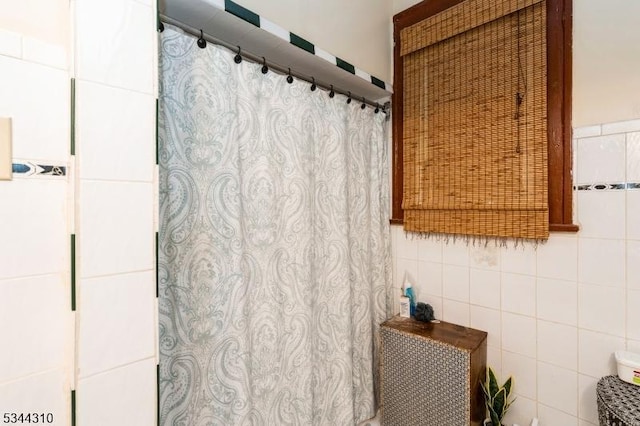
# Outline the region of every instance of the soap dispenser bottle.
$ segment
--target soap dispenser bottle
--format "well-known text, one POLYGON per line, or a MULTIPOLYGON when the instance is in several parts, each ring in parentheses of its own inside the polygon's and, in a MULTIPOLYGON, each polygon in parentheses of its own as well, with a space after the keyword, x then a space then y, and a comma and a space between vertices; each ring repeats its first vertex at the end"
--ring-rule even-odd
POLYGON ((416 303, 415 299, 415 295, 411 284, 408 279, 405 278, 404 285, 404 295, 409 298, 410 306, 410 315, 413 316, 415 315, 416 303))

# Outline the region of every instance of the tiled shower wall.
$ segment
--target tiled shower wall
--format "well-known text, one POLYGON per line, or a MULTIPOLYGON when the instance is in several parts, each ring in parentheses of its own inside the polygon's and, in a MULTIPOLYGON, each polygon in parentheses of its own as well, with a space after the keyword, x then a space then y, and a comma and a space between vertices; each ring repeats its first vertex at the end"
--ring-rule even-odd
POLYGON ((155 221, 154 197, 156 185, 155 144, 156 41, 155 0, 121 0, 99 1, 77 0, 71 2, 74 33, 74 68, 76 99, 75 228, 77 247, 76 405, 78 425, 113 425, 150 426, 156 423, 156 350, 157 332, 155 278, 155 221))
POLYGON ((51 19, 52 0, 32 0, 22 25, 11 22, 11 30, 0 28, 0 116, 13 118, 13 163, 56 166, 62 175, 14 173, 14 181, 0 181, 0 333, 3 342, 0 352, 0 412, 53 413, 54 424, 111 425, 150 426, 156 424, 156 394, 157 332, 155 276, 155 252, 157 167, 155 163, 155 100, 157 91, 156 6, 154 0, 57 1, 64 19, 55 23, 69 32, 69 45, 51 44, 30 34, 30 28, 51 19))
MULTIPOLYGON (((0 181, 0 337, 0 412, 29 412, 52 413, 56 422, 66 426, 70 419, 70 392, 72 379, 73 341, 73 316, 71 311, 69 278, 68 187, 68 175, 47 175, 23 177, 17 174, 13 181, 0 181)), ((67 167, 69 160, 69 80, 65 46, 50 44, 29 35, 6 31, 0 28, 0 116, 12 118, 13 156, 17 162, 67 167)))
POLYGON ((508 423, 528 425, 533 417, 538 417, 545 426, 598 425, 595 391, 597 380, 604 375, 615 374, 614 350, 625 348, 640 353, 640 187, 640 119, 574 129, 574 201, 579 232, 575 234, 553 233, 546 244, 513 247, 479 246, 467 245, 462 241, 407 238, 401 227, 393 226, 394 283, 398 295, 406 272, 414 282, 418 300, 433 305, 437 318, 488 331, 488 362, 504 377, 514 375, 517 398, 507 418, 508 423))

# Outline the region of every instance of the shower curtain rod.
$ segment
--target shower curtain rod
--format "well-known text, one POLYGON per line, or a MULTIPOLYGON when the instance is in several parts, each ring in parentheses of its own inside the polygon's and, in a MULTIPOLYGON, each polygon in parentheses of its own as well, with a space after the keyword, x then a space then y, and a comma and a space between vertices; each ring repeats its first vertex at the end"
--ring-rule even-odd
POLYGON ((294 77, 312 84, 325 90, 331 92, 339 93, 346 96, 356 102, 360 102, 380 110, 387 115, 390 113, 390 102, 385 102, 385 104, 380 104, 356 95, 349 91, 340 88, 317 80, 312 76, 307 76, 294 71, 287 67, 284 67, 276 63, 267 61, 263 56, 259 56, 246 51, 239 46, 236 46, 203 32, 182 22, 160 13, 160 26, 159 30, 161 33, 164 29, 162 22, 174 26, 191 35, 205 40, 214 44, 222 46, 248 60, 255 63, 267 66, 269 70, 273 70, 281 74, 294 77))

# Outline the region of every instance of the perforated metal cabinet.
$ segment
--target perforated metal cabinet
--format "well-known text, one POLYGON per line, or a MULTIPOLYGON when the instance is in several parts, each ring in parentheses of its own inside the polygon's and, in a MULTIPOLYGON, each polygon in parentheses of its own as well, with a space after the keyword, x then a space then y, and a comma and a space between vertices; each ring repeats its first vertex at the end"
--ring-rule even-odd
POLYGON ((444 322, 436 323, 423 323, 413 319, 396 316, 382 324, 380 331, 382 353, 381 358, 381 402, 383 426, 450 426, 481 425, 485 417, 485 409, 480 382, 485 379, 487 332, 444 322))

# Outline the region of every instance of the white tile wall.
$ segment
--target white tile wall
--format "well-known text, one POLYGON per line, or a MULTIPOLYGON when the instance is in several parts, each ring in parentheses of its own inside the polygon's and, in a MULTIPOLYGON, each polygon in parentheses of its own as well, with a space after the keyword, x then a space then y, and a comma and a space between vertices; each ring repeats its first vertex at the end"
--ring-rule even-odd
POLYGON ((41 40, 27 37, 24 37, 22 44, 22 55, 25 60, 39 63, 56 68, 62 69, 66 69, 67 65, 67 54, 65 46, 48 43, 41 40))
POLYGON ((0 280, 0 333, 3 337, 2 349, 0 353, 0 383, 41 372, 62 367, 67 361, 67 357, 72 355, 71 313, 69 299, 70 290, 62 273, 7 280, 0 280))
POLYGON ((501 269, 503 273, 511 273, 535 276, 536 274, 536 263, 537 259, 535 246, 527 244, 516 247, 509 246, 501 247, 501 251, 500 255, 501 259, 501 269))
POLYGON ((78 238, 80 273, 80 277, 91 277, 136 271, 151 270, 154 266, 153 193, 153 187, 151 183, 97 181, 83 180, 80 187, 79 213, 80 227, 78 238))
POLYGON ((70 411, 70 384, 65 371, 61 368, 52 370, 22 378, 18 380, 0 385, 0 413, 10 412, 25 413, 53 413, 53 425, 70 425, 69 415, 70 411))
POLYGON ((602 125, 602 133, 606 134, 627 133, 640 131, 640 118, 635 120, 631 120, 612 123, 607 123, 602 125))
POLYGON ((531 423, 531 419, 537 416, 537 409, 535 399, 526 398, 522 396, 518 396, 517 401, 517 410, 515 409, 516 405, 512 405, 504 418, 504 423, 508 425, 515 424, 525 426, 529 425, 531 423))
POLYGON ((157 207, 157 168, 155 164, 155 100, 157 84, 156 59, 157 42, 155 0, 118 0, 106 2, 78 0, 73 3, 74 51, 77 102, 76 143, 76 165, 79 171, 76 186, 76 219, 78 279, 77 424, 106 425, 156 425, 156 394, 157 324, 154 270, 154 249, 157 207))
POLYGON ((79 303, 83 314, 79 325, 78 374, 82 378, 126 364, 154 356, 156 323, 154 323, 155 291, 152 271, 81 280, 82 291, 79 303), (101 336, 97 340, 94 336, 101 336))
POLYGON ((631 339, 640 340, 640 290, 633 289, 628 290, 626 304, 627 302, 627 337, 631 339))
POLYGON ((4 210, 0 222, 0 234, 2 238, 0 245, 0 278, 31 276, 62 272, 68 266, 68 252, 69 236, 66 229, 67 215, 67 184, 65 179, 16 179, 10 182, 3 182, 0 186, 0 200, 7 200, 11 208, 4 210))
POLYGON ((616 190, 618 191, 577 191, 577 197, 578 223, 580 226, 580 237, 593 238, 624 239, 626 231, 625 228, 625 217, 626 213, 625 202, 625 191, 616 190))
POLYGON ((434 238, 425 238, 423 239, 419 239, 417 243, 418 255, 418 259, 422 261, 426 261, 433 262, 442 263, 443 251, 443 244, 441 240, 434 238))
POLYGON ((580 374, 578 378, 579 390, 579 418, 594 424, 598 424, 599 422, 598 417, 596 395, 596 387, 598 379, 580 374))
POLYGON ((440 263, 423 261, 419 261, 418 264, 417 280, 416 285, 416 298, 421 301, 428 296, 442 296, 442 277, 443 265, 440 263))
MULTIPOLYGON (((640 241, 627 240, 626 266, 627 289, 640 289, 640 241)), ((640 207, 637 211, 640 212, 640 207)))
POLYGON ((20 34, 13 32, 0 29, 0 55, 12 56, 18 58, 22 56, 22 38, 20 34))
POLYGON ((616 288, 592 285, 588 284, 579 284, 579 327, 586 329, 614 335, 624 337, 625 333, 625 290, 621 288, 616 288))
POLYGON ((614 356, 615 351, 620 349, 625 350, 625 338, 594 332, 582 329, 579 333, 579 373, 596 378, 616 373, 616 364, 614 356))
POLYGON ((536 321, 534 318, 503 312, 502 317, 502 349, 530 357, 536 357, 536 341, 537 337, 536 326, 536 321))
POLYGON ((577 373, 575 370, 570 370, 543 362, 538 361, 537 365, 538 397, 538 402, 573 416, 577 416, 578 405, 577 384, 578 386, 577 373))
POLYGON ((579 139, 577 143, 577 167, 575 184, 613 182, 625 182, 625 134, 611 135, 579 139))
POLYGON ((466 326, 470 326, 470 308, 468 303, 464 303, 451 300, 447 299, 443 299, 442 315, 442 319, 448 322, 454 323, 466 326))
POLYGON ((69 140, 69 124, 70 86, 68 73, 65 71, 13 58, 0 56, 0 68, 2 75, 0 82, 0 116, 12 117, 13 145, 13 158, 38 159, 64 163, 68 162, 69 140))
MULTIPOLYGON (((574 197, 580 231, 575 234, 552 233, 547 244, 500 247, 497 252, 467 245, 461 240, 419 240, 416 258, 431 262, 423 270, 437 271, 442 266, 443 319, 489 331, 488 361, 504 377, 513 374, 518 397, 506 419, 526 426, 535 415, 544 426, 596 425, 595 384, 600 377, 615 373, 613 353, 618 349, 640 352, 640 270, 640 189, 616 190, 577 190, 574 197), (499 305, 496 299, 495 291, 499 291, 499 305)), ((629 122, 591 126, 574 130, 577 172, 583 184, 640 182, 640 119, 629 122)), ((431 281, 428 286, 434 294, 442 287, 431 281)), ((395 266, 401 269, 408 265, 398 261, 395 266)), ((438 273, 430 273, 430 279, 437 280, 438 273)), ((417 287, 421 286, 422 273, 418 275, 417 287)), ((430 300, 439 305, 440 299, 434 296, 430 300)))
POLYGON ((536 359, 522 355, 507 351, 502 351, 502 374, 506 377, 510 376, 514 377, 514 392, 518 395, 535 400, 537 391, 536 359))
POLYGON ((634 132, 626 135, 626 180, 629 182, 636 182, 640 181, 640 132, 634 132))
POLYGON ((459 240, 455 241, 455 242, 451 240, 443 242, 443 263, 447 264, 465 266, 469 266, 469 248, 467 244, 463 241, 459 240))
POLYGON ((108 2, 94 1, 76 1, 75 58, 77 77, 82 80, 88 80, 153 95, 154 53, 155 21, 152 8, 131 0, 113 0, 108 2))
POLYGON ((155 360, 151 358, 84 379, 79 381, 77 391, 77 421, 79 425, 108 426, 112 425, 127 426, 152 426, 156 424, 155 415, 156 398, 155 377, 156 372, 155 360))
MULTIPOLYGON (((74 322, 70 301, 69 269, 70 261, 69 251, 70 243, 68 224, 71 211, 68 207, 69 187, 67 178, 53 177, 25 178, 15 174, 13 180, 0 182, 0 330, 3 337, 0 352, 0 412, 52 413, 54 424, 69 425, 70 400, 72 377, 74 322)), ((68 166, 69 160, 70 111, 69 78, 65 46, 0 28, 0 116, 12 118, 12 159, 32 161, 42 164, 68 166)), ((4 5, 2 11, 11 6, 10 21, 28 13, 28 24, 46 31, 47 24, 62 22, 46 13, 60 6, 41 0, 23 8, 20 2, 4 5)))
POLYGON ((496 309, 492 309, 471 305, 470 308, 470 326, 477 329, 485 331, 488 333, 487 344, 498 349, 501 347, 501 318, 500 311, 496 309))
POLYGON ((579 282, 597 284, 607 286, 625 287, 625 240, 615 240, 584 238, 579 238, 578 255, 578 278, 579 282), (602 265, 608 265, 604 269, 602 265))
POLYGON ((537 314, 538 318, 562 323, 570 325, 577 325, 578 300, 577 283, 570 281, 555 280, 543 278, 538 278, 537 293, 537 314))
POLYGON ((503 311, 530 316, 535 316, 536 310, 536 280, 535 276, 507 273, 502 273, 501 278, 502 282, 501 289, 501 307, 503 311))
MULTIPOLYGON (((640 220, 636 220, 632 219, 638 217, 637 215, 640 210, 640 190, 628 190, 626 194, 626 218, 632 218, 626 221, 626 236, 627 240, 640 240, 640 220)), ((640 167, 640 157, 638 160, 638 164, 640 167)), ((640 178, 636 181, 640 182, 640 178)))
POLYGON ((153 96, 94 83, 80 81, 76 84, 77 104, 77 154, 79 158, 79 176, 83 179, 101 179, 151 182, 153 178, 155 151, 152 136, 155 131, 155 100, 153 96))
POLYGON ((443 298, 464 302, 469 302, 469 268, 460 266, 450 265, 444 265, 443 272, 443 298))
POLYGON ((551 407, 544 404, 539 403, 537 407, 538 414, 539 424, 547 426, 578 426, 578 421, 576 417, 560 410, 551 407))
POLYGON ((577 370, 578 360, 578 330, 576 326, 572 326, 540 320, 537 320, 537 359, 541 361, 571 370, 577 370))
POLYGON ((470 303, 476 305, 482 306, 495 309, 500 309, 501 301, 500 271, 476 269, 472 268, 470 271, 470 303))
POLYGON ((537 253, 537 276, 571 281, 577 279, 577 239, 574 235, 564 234, 554 235, 544 244, 538 246, 537 253))

